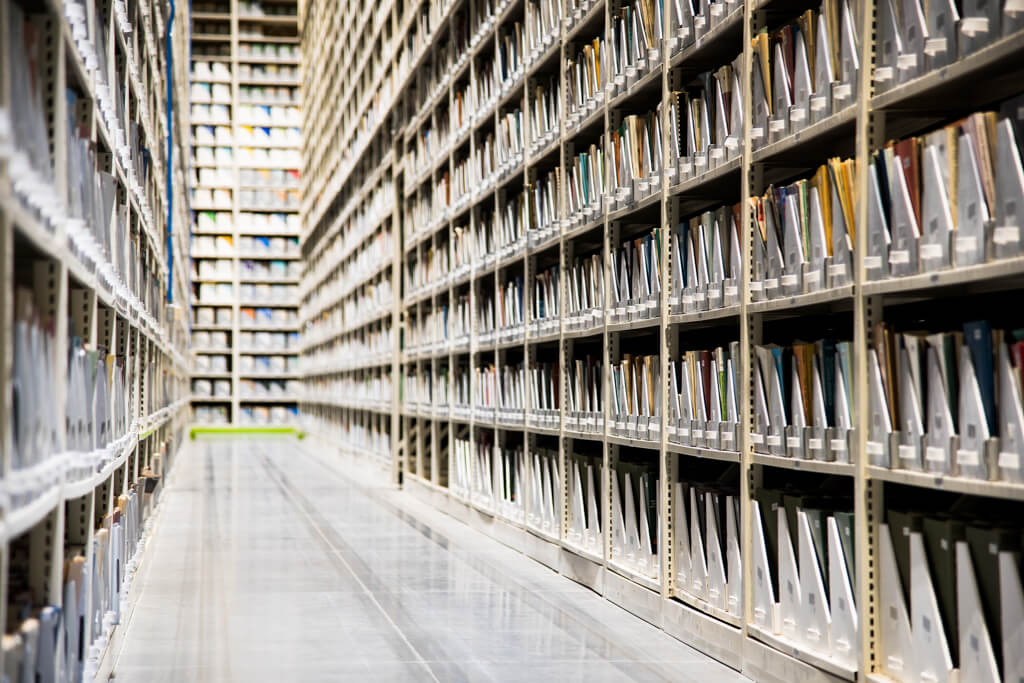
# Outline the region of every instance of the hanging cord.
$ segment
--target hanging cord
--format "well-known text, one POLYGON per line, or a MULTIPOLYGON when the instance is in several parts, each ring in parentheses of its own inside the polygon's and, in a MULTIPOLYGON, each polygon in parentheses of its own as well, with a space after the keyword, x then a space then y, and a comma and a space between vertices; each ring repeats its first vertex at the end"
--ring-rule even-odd
POLYGON ((167 253, 168 273, 167 302, 173 305, 173 285, 174 281, 173 258, 173 113, 173 51, 171 39, 172 28, 175 15, 175 0, 170 0, 170 16, 167 23, 166 36, 166 83, 167 149, 166 178, 167 210, 167 253))

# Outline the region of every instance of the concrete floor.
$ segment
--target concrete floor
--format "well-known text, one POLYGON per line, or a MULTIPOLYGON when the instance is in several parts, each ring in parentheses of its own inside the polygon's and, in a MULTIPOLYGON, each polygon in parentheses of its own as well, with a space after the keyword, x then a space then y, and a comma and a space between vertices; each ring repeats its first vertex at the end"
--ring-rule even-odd
POLYGON ((147 682, 304 681, 667 681, 711 683, 748 680, 549 569, 409 497, 343 474, 309 443, 285 438, 219 438, 196 441, 184 448, 169 480, 136 586, 137 606, 124 625, 121 650, 111 653, 115 680, 147 682))

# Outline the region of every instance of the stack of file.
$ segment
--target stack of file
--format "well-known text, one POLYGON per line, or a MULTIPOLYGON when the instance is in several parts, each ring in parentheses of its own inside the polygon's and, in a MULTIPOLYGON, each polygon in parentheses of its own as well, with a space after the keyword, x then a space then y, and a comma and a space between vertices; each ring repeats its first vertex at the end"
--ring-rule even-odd
POLYGON ((560 365, 556 362, 551 363, 540 362, 533 365, 530 369, 529 387, 530 395, 529 412, 527 416, 527 422, 532 426, 557 430, 559 421, 560 371, 560 365))
POLYGON ((781 188, 771 187, 762 197, 753 199, 755 225, 751 290, 754 300, 793 296, 850 284, 853 280, 853 249, 856 225, 854 211, 856 204, 854 192, 855 172, 853 160, 841 161, 834 157, 825 165, 821 166, 809 180, 800 180, 781 188))
POLYGON ((557 179, 560 175, 560 169, 556 168, 540 176, 528 189, 530 221, 528 227, 529 246, 534 247, 558 235, 559 231, 559 208, 557 179))
POLYGON ((507 93, 516 80, 523 75, 525 48, 523 36, 523 25, 519 22, 515 22, 499 35, 498 40, 497 61, 503 92, 507 93))
POLYGON ((731 18, 734 12, 742 11, 743 3, 738 0, 713 0, 702 2, 694 2, 690 0, 674 0, 669 5, 668 47, 673 53, 689 46, 715 28, 724 23, 727 18, 731 18))
POLYGON ((497 209, 489 211, 483 210, 478 214, 476 234, 474 238, 474 262, 477 269, 486 269, 493 265, 498 249, 496 229, 497 217, 497 209))
POLYGON ((796 343, 792 347, 758 346, 754 348, 752 373, 754 410, 751 438, 756 452, 792 458, 825 461, 850 462, 852 415, 852 348, 850 343, 825 339, 814 343, 796 343))
POLYGON ((476 77, 474 81, 473 102, 472 110, 477 123, 483 120, 483 116, 488 112, 497 99, 500 90, 499 75, 495 67, 493 58, 486 58, 476 64, 476 77))
POLYGON ((961 498, 946 510, 930 513, 917 510, 890 509, 879 533, 879 582, 881 615, 880 650, 881 671, 893 681, 976 681, 983 683, 1018 680, 1024 671, 1020 650, 1019 627, 1024 609, 1024 593, 1021 582, 1021 545, 1019 515, 1017 510, 994 508, 989 500, 961 498))
POLYGON ((473 102, 473 82, 468 80, 464 83, 454 87, 452 106, 450 110, 451 125, 455 138, 460 138, 470 127, 474 113, 473 102))
POLYGON ((673 284, 669 300, 671 313, 688 313, 737 305, 739 284, 742 277, 742 241, 739 229, 741 205, 737 204, 706 212, 687 221, 680 222, 673 233, 672 256, 673 284))
POLYGON ((661 41, 663 37, 663 6, 655 0, 635 0, 612 13, 612 39, 609 46, 609 98, 619 92, 626 92, 630 86, 649 71, 658 69, 661 58, 661 41))
POLYGON ((965 58, 999 39, 1018 35, 1024 27, 1024 16, 1013 2, 964 2, 922 3, 917 0, 895 3, 890 0, 881 0, 878 9, 878 55, 874 73, 875 87, 882 92, 965 58))
POLYGON ((570 269, 569 278, 568 316, 564 323, 569 330, 590 330, 601 326, 604 321, 604 279, 603 260, 598 252, 584 257, 577 257, 570 269))
POLYGON ((471 371, 464 365, 457 365, 454 370, 454 381, 453 385, 454 401, 452 408, 452 412, 455 418, 466 420, 470 418, 472 407, 471 380, 471 371))
POLYGON ((453 305, 450 323, 450 331, 451 345, 454 350, 465 350, 469 348, 470 343, 471 321, 471 312, 468 293, 457 296, 453 305))
POLYGON ((98 169, 96 155, 91 143, 91 131, 80 123, 80 108, 84 104, 73 90, 67 90, 67 130, 66 169, 68 188, 67 216, 69 220, 66 226, 72 249, 84 260, 95 265, 106 262, 117 263, 117 257, 112 250, 122 245, 126 237, 124 225, 114 220, 116 189, 114 177, 98 169))
POLYGON ((499 116, 497 128, 497 135, 496 156, 499 172, 502 176, 514 170, 522 163, 524 147, 524 124, 522 110, 517 108, 513 111, 509 111, 499 116))
POLYGON ((864 255, 867 279, 880 279, 985 263, 990 260, 1018 256, 1021 252, 1021 220, 1016 209, 1024 203, 1024 170, 1021 159, 1020 136, 1022 131, 1021 98, 1004 102, 1000 112, 980 112, 924 136, 893 143, 873 154, 869 164, 868 254, 864 255))
POLYGON ((498 377, 496 415, 497 422, 508 425, 519 425, 523 424, 526 405, 526 374, 524 364, 521 362, 517 364, 507 364, 502 366, 500 375, 498 377))
POLYGON ((213 380, 193 379, 192 384, 192 395, 198 397, 204 397, 231 398, 231 380, 213 380))
POLYGON ((869 427, 866 452, 872 465, 991 480, 1024 481, 1021 464, 1024 453, 1024 411, 1022 407, 1021 378, 1024 359, 1024 330, 994 330, 988 320, 964 323, 962 332, 896 334, 884 323, 874 328, 868 357, 869 427))
POLYGON ((661 420, 660 407, 661 385, 660 358, 656 355, 634 356, 630 354, 624 354, 621 363, 611 367, 612 408, 611 406, 612 435, 643 440, 656 440, 660 439, 661 420))
POLYGON ((600 509, 602 505, 602 488, 603 464, 600 456, 582 454, 574 452, 567 457, 569 471, 568 475, 569 513, 567 541, 570 545, 599 557, 603 555, 603 530, 600 509))
POLYGON ((671 184, 699 177, 722 164, 739 157, 743 143, 742 96, 740 59, 739 55, 733 62, 714 71, 701 74, 689 88, 669 94, 668 138, 669 142, 667 176, 671 184))
POLYGON ((611 482, 612 512, 612 538, 611 561, 628 570, 655 581, 659 581, 660 569, 658 542, 661 536, 659 512, 659 468, 656 457, 654 462, 628 462, 620 461, 615 464, 615 474, 611 482))
POLYGON ((529 223, 529 210, 526 192, 521 192, 504 203, 500 218, 500 224, 496 241, 499 252, 500 258, 509 258, 522 251, 526 246, 525 233, 526 227, 529 223))
POLYGON ((567 201, 568 213, 567 220, 573 228, 589 223, 603 214, 606 188, 606 171, 604 157, 603 146, 600 142, 590 146, 588 150, 574 156, 568 173, 567 201))
POLYGON ((447 366, 440 366, 437 375, 433 381, 433 385, 432 396, 434 403, 435 412, 446 416, 450 402, 450 378, 447 366))
POLYGON ((526 513, 523 485, 526 474, 526 463, 523 449, 520 445, 513 447, 498 447, 494 459, 498 496, 496 513, 513 523, 524 524, 526 513))
POLYGON ((54 188, 54 171, 49 145, 45 84, 49 82, 45 76, 47 35, 41 21, 34 20, 16 5, 8 11, 4 56, 9 70, 9 97, 5 103, 9 110, 9 139, 4 141, 11 144, 7 175, 11 182, 14 193, 23 204, 37 215, 52 229, 62 213, 54 188))
POLYGON ((855 101, 859 76, 859 37, 856 32, 855 11, 861 11, 851 0, 823 0, 819 10, 805 10, 795 21, 771 33, 763 31, 755 36, 752 47, 755 66, 752 84, 752 141, 756 148, 789 136, 852 105, 855 101))
POLYGON ((740 529, 740 501, 735 483, 739 477, 734 465, 723 470, 703 472, 688 469, 685 479, 673 483, 671 493, 673 503, 675 574, 672 581, 676 595, 686 599, 694 600, 712 613, 742 617, 743 576, 740 529))
POLYGON ((529 18, 529 29, 527 33, 527 45, 530 61, 534 60, 557 38, 562 18, 562 0, 529 0, 527 14, 529 18))
POLYGON ((598 110, 604 99, 605 70, 605 44, 604 35, 593 38, 589 43, 585 44, 575 57, 567 60, 566 71, 566 79, 568 90, 568 114, 567 123, 570 127, 574 127, 598 110))
POLYGON ((620 207, 628 205, 658 191, 662 162, 661 104, 656 110, 645 114, 625 116, 620 127, 610 132, 609 143, 609 154, 613 162, 608 167, 610 175, 609 184, 620 207))
POLYGON ((531 334, 537 336, 552 334, 558 331, 560 322, 559 291, 560 286, 559 267, 554 265, 535 275, 532 300, 532 309, 530 318, 531 334))
POLYGON ((630 322, 659 317, 661 312, 660 300, 662 288, 663 276, 661 271, 665 229, 655 228, 650 232, 626 241, 613 253, 612 284, 615 305, 611 312, 611 322, 616 323, 630 322))
POLYGON ((471 270, 475 254, 474 241, 474 232, 468 224, 455 225, 452 232, 450 261, 452 265, 451 275, 452 279, 460 279, 466 276, 471 270))
POLYGON ((468 500, 470 496, 472 450, 471 441, 467 438, 463 439, 457 438, 452 440, 452 457, 450 463, 451 473, 449 479, 449 490, 457 499, 468 500))
POLYGON ((498 404, 498 374, 497 369, 492 363, 485 366, 475 366, 473 382, 474 406, 474 415, 480 422, 493 423, 495 419, 495 409, 498 404))
POLYGON ((485 346, 493 344, 495 340, 496 322, 496 315, 494 295, 493 291, 483 291, 478 294, 477 301, 476 330, 479 345, 485 346))
POLYGON ((524 333, 525 314, 524 305, 524 285, 522 276, 516 276, 499 285, 497 299, 496 326, 499 331, 499 340, 504 343, 522 340, 524 333))
POLYGON ((495 499, 494 492, 493 463, 494 456, 493 432, 478 430, 473 446, 470 465, 470 502, 485 510, 493 512, 495 499))
POLYGON ((753 625, 791 644, 831 660, 848 669, 856 670, 859 658, 859 627, 854 588, 856 584, 852 503, 846 495, 832 495, 827 483, 811 493, 800 490, 759 489, 755 494, 756 504, 752 506, 753 546, 753 625))
POLYGON ((604 411, 602 396, 604 379, 602 365, 599 359, 587 354, 585 358, 575 358, 569 368, 569 403, 566 407, 565 425, 568 430, 590 433, 604 433, 604 411))
POLYGON ((230 409, 226 406, 193 405, 193 412, 194 422, 201 424, 226 424, 229 420, 228 413, 230 409))
POLYGON ((123 373, 124 361, 107 355, 104 350, 86 350, 76 337, 71 342, 67 387, 65 446, 72 454, 67 464, 66 478, 73 481, 88 477, 109 461, 116 459, 127 444, 121 440, 129 430, 130 414, 123 373))
MULTIPOLYGON (((560 79, 556 76, 551 76, 534 85, 529 95, 530 131, 530 154, 535 154, 555 141, 558 137, 562 109, 560 79)), ((561 7, 561 3, 555 2, 556 6, 561 7)))
POLYGON ((530 450, 530 461, 529 480, 526 484, 527 501, 526 520, 527 526, 552 538, 558 538, 560 533, 560 520, 561 482, 559 474, 559 455, 557 450, 542 448, 535 448, 530 450))
POLYGON ((498 162, 495 136, 493 131, 488 131, 485 136, 478 139, 473 152, 473 161, 471 169, 474 185, 474 192, 476 197, 483 196, 497 180, 498 174, 498 162))
MULTIPOLYGON (((402 401, 407 411, 414 412, 418 411, 424 403, 429 407, 429 392, 424 385, 424 380, 420 373, 416 371, 415 367, 411 367, 406 370, 402 385, 402 401)), ((425 374, 429 375, 429 369, 427 369, 425 374)))
POLYGON ((472 194, 472 183, 473 179, 471 166, 473 162, 469 156, 465 156, 455 162, 451 175, 451 204, 453 211, 457 211, 463 208, 469 201, 472 194))
POLYGON ((684 351, 678 361, 669 361, 670 384, 668 434, 670 442, 697 448, 706 448, 738 452, 739 395, 737 380, 739 357, 739 342, 732 342, 727 349, 718 347, 710 351, 684 351))
POLYGON ((15 308, 13 338, 13 357, 11 371, 11 463, 8 481, 12 507, 20 507, 59 482, 61 461, 56 457, 61 451, 64 426, 60 424, 58 413, 57 375, 51 320, 41 319, 41 312, 34 305, 34 292, 19 287, 15 293, 15 308))

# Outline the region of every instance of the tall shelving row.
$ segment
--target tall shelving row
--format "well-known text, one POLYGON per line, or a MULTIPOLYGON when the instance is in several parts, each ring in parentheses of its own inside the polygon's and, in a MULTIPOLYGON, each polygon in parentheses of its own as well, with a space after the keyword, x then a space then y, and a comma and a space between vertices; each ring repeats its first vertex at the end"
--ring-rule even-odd
POLYGON ((67 681, 93 675, 100 667, 135 568, 144 527, 160 489, 160 481, 181 442, 187 411, 186 252, 188 211, 180 121, 173 123, 174 138, 168 143, 168 98, 185 94, 188 11, 180 6, 171 27, 168 5, 148 2, 66 2, 0 4, 4 68, 0 72, 0 308, 3 435, 0 489, 0 620, 4 625, 0 666, 13 681, 56 675, 58 662, 64 661, 67 681), (173 70, 168 69, 168 34, 173 27, 173 70), (67 642, 66 660, 52 651, 67 642))
POLYGON ((379 453, 406 488, 758 680, 1001 680, 1019 675, 1011 618, 1020 604, 1019 364, 1012 302, 1024 278, 1016 204, 1024 195, 1020 156, 1024 42, 1015 6, 832 1, 668 3, 654 10, 645 2, 412 2, 368 7, 307 4, 302 12, 306 130, 302 250, 310 264, 303 282, 305 414, 310 426, 346 451, 379 453), (620 166, 622 138, 647 145, 620 166))
POLYGON ((209 2, 193 7, 191 64, 192 180, 193 380, 193 417, 198 423, 270 426, 293 425, 297 418, 298 327, 297 292, 301 270, 298 238, 300 117, 298 103, 298 49, 296 2, 270 0, 266 2, 209 2))

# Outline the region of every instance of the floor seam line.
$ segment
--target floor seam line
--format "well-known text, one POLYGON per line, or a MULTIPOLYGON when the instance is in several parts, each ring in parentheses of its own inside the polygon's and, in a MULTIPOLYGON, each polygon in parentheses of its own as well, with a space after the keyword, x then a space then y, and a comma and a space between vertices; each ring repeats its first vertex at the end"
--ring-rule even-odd
MULTIPOLYGON (((373 604, 410 650, 417 657, 417 662, 423 666, 435 683, 441 683, 428 662, 417 649, 379 601, 376 596, 356 573, 342 553, 334 545, 293 493, 281 482, 281 486, 287 497, 291 498, 296 507, 306 519, 308 523, 341 562, 373 604)), ((278 474, 276 466, 264 455, 264 461, 276 477, 278 474)))

